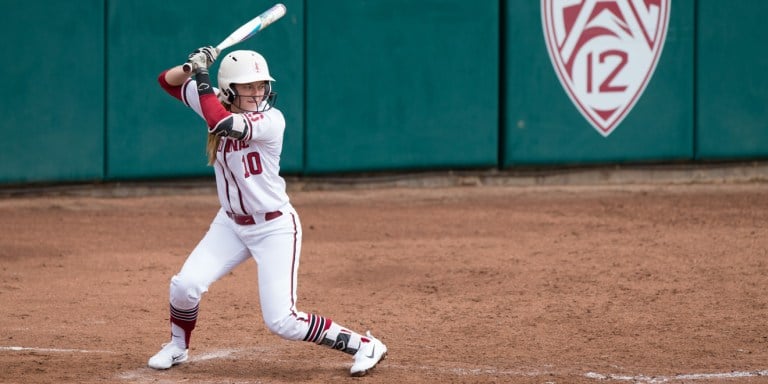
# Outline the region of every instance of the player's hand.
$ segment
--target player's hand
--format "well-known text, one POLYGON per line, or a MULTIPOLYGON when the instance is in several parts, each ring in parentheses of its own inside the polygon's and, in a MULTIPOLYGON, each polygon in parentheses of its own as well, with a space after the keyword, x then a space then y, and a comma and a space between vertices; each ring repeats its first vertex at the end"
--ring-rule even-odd
POLYGON ((214 63, 219 53, 218 49, 212 46, 206 46, 197 49, 190 54, 187 61, 184 66, 185 73, 192 71, 197 72, 202 69, 206 69, 214 63))
POLYGON ((205 57, 206 61, 206 67, 210 67, 214 63, 217 58, 219 53, 218 49, 212 46, 205 46, 195 50, 190 56, 194 55, 198 55, 202 53, 205 57))

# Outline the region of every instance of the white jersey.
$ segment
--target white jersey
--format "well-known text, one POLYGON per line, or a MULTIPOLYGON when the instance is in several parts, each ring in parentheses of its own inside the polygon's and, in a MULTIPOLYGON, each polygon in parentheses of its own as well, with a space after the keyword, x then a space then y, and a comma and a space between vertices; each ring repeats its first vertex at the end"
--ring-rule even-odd
MULTIPOLYGON (((242 114, 251 122, 251 134, 246 142, 222 136, 217 153, 216 161, 214 165, 218 196, 222 207, 227 211, 237 214, 248 215, 277 211, 289 204, 285 181, 280 175, 280 159, 283 143, 283 136, 286 124, 282 112, 274 107, 264 112, 246 112, 242 114)), ((182 101, 203 118, 196 82, 191 78, 182 87, 182 101)))

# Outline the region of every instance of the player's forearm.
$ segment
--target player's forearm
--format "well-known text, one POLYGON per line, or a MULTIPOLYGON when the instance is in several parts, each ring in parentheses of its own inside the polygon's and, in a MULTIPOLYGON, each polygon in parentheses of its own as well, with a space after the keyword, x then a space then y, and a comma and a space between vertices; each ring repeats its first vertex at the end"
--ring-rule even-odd
POLYGON ((182 65, 178 65, 169 69, 169 70, 165 72, 165 79, 168 84, 172 86, 179 86, 183 84, 192 74, 191 72, 184 72, 182 65))

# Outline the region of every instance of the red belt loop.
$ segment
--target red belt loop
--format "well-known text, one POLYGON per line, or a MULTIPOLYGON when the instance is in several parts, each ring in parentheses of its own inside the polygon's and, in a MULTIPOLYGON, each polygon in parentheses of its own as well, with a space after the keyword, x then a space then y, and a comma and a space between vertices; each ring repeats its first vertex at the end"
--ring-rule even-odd
POLYGON ((264 222, 272 220, 279 217, 283 214, 281 211, 275 211, 273 212, 269 212, 263 215, 254 216, 248 215, 243 215, 237 214, 230 212, 226 212, 227 216, 231 218, 236 224, 241 225, 251 225, 255 224, 259 222, 264 222))

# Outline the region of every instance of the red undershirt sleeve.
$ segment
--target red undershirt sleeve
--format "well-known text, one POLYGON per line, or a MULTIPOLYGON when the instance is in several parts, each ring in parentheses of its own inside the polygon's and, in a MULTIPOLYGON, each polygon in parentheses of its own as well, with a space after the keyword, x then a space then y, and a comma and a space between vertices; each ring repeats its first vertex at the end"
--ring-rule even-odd
POLYGON ((182 100, 181 91, 182 87, 181 85, 177 86, 172 86, 166 81, 165 76, 168 70, 164 70, 158 77, 158 81, 161 87, 169 94, 178 100, 182 100))
POLYGON ((221 103, 213 93, 207 93, 200 95, 200 102, 203 115, 209 128, 214 128, 218 122, 232 114, 221 105, 221 103))

